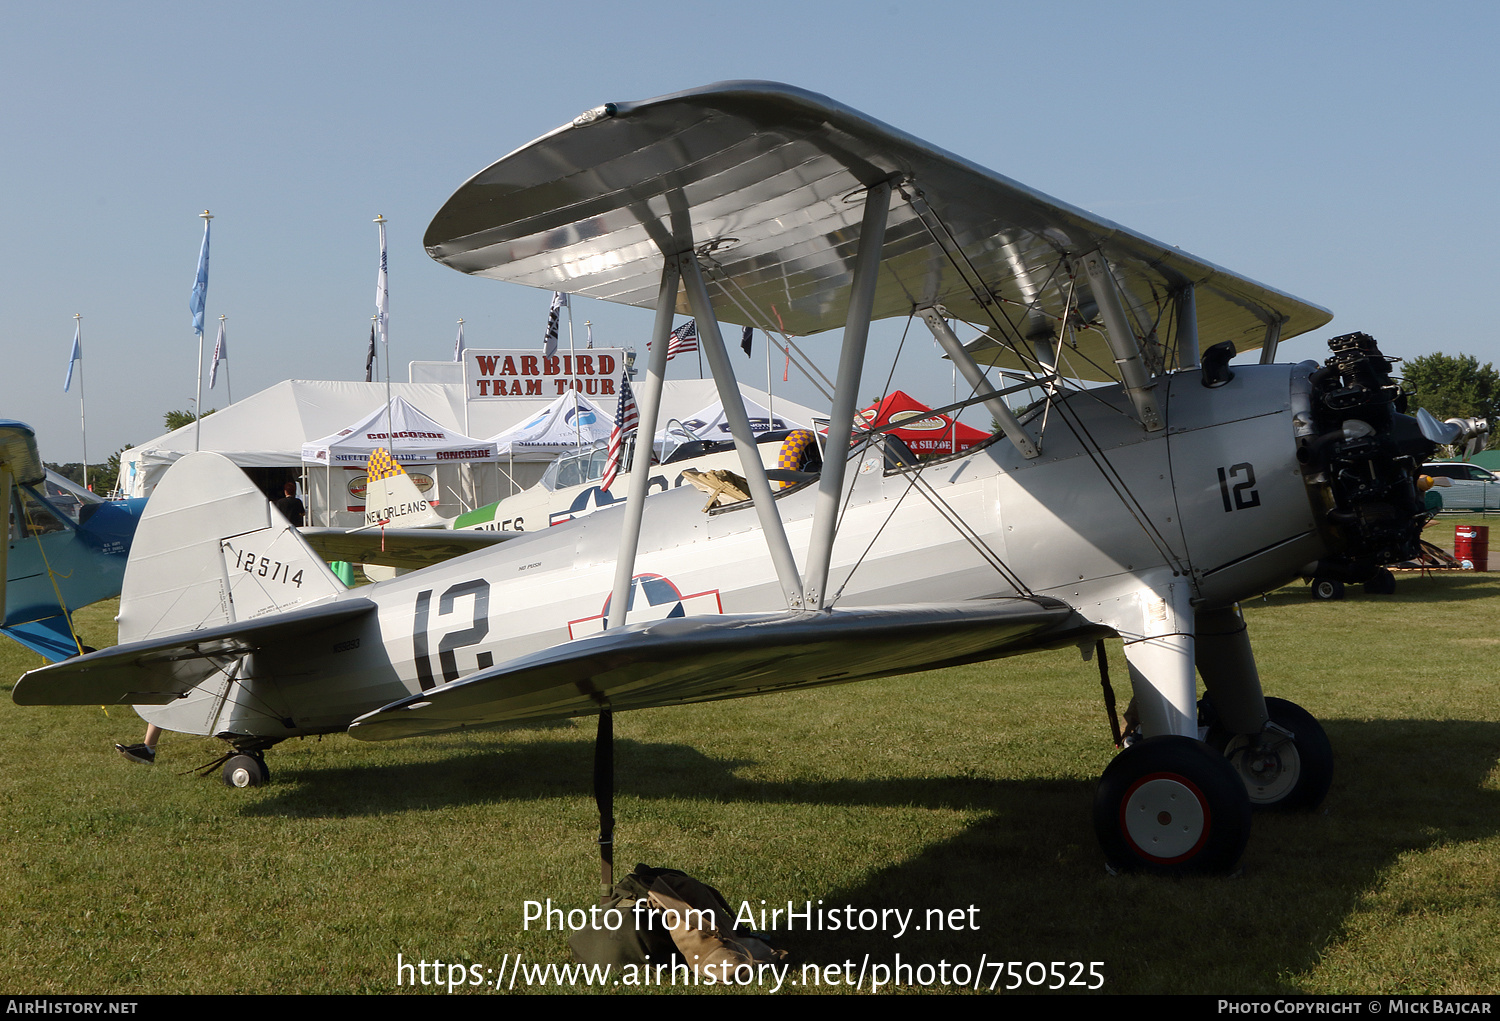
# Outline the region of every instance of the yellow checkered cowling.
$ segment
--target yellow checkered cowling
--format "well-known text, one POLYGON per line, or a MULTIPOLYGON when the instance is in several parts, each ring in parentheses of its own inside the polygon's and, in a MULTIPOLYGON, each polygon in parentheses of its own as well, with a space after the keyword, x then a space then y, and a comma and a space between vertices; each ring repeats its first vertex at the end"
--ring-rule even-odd
MULTIPOLYGON (((796 430, 786 436, 779 451, 777 468, 795 471, 801 469, 808 448, 816 443, 816 437, 812 432, 804 430, 796 430)), ((784 481, 780 483, 779 488, 788 488, 796 483, 784 481)))

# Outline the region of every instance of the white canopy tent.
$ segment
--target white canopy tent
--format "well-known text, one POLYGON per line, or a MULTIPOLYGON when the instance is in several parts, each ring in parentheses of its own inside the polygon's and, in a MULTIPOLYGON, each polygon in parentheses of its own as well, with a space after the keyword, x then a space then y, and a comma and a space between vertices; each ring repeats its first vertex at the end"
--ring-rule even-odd
POLYGON ((607 440, 611 432, 613 408, 607 412, 576 391, 568 391, 534 416, 515 426, 491 437, 499 455, 523 456, 532 453, 545 453, 553 455, 607 440))
MULTIPOLYGON (((810 429, 814 416, 811 410, 785 401, 777 401, 777 410, 774 414, 751 398, 748 393, 742 393, 745 408, 752 432, 759 435, 769 431, 792 429, 810 429), (805 415, 805 420, 798 419, 805 415)), ((703 440, 732 440, 721 401, 715 400, 688 417, 678 419, 684 426, 703 440)), ((664 426, 654 437, 658 444, 665 439, 668 426, 664 426)))
MULTIPOLYGON (((124 496, 149 496, 165 470, 182 455, 197 449, 219 452, 247 471, 269 495, 278 494, 284 480, 303 476, 302 446, 336 432, 385 405, 387 389, 383 382, 286 380, 239 401, 193 424, 154 438, 121 453, 121 477, 124 496)), ((534 418, 543 402, 533 399, 466 401, 462 381, 390 383, 391 396, 401 398, 446 429, 463 435, 494 436, 534 418)), ((455 489, 442 497, 465 509, 491 502, 536 483, 556 452, 545 449, 515 450, 471 495, 455 489)), ((712 380, 667 380, 662 397, 662 418, 703 418, 692 411, 715 403, 716 393, 712 380)), ((362 520, 361 464, 339 469, 350 477, 342 491, 334 485, 333 512, 362 520)), ((821 413, 776 396, 773 404, 778 417, 810 422, 821 413)), ((330 497, 319 484, 317 492, 309 492, 309 521, 322 522, 329 508, 320 502, 330 497)), ((748 407, 765 407, 772 399, 763 390, 741 386, 748 407)), ((615 408, 604 409, 606 437, 615 408)))
POLYGON ((398 462, 479 461, 494 461, 497 455, 494 442, 475 439, 446 428, 398 395, 351 425, 302 445, 301 458, 303 462, 328 465, 366 462, 376 449, 386 448, 398 462))
POLYGON ((363 497, 368 460, 377 449, 386 448, 440 512, 450 517, 485 500, 491 492, 496 492, 495 443, 472 438, 447 428, 397 395, 349 426, 302 445, 301 457, 304 464, 320 466, 325 470, 307 474, 307 488, 314 519, 318 524, 350 527, 363 524, 363 497))

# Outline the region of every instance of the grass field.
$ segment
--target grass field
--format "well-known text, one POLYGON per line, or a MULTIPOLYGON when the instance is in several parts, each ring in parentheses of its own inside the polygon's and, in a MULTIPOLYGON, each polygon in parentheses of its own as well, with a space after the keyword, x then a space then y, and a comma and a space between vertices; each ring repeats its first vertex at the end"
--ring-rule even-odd
MULTIPOLYGON (((1332 791, 1316 815, 1257 817, 1241 875, 1176 881, 1106 874, 1088 819, 1094 783, 1112 754, 1095 668, 1070 650, 909 677, 746 701, 624 714, 617 719, 617 862, 673 865, 719 886, 732 903, 952 909, 974 906, 978 932, 780 932, 799 963, 881 962, 1102 961, 1106 992, 1490 993, 1500 991, 1500 718, 1495 661, 1500 649, 1500 575, 1401 576, 1395 597, 1366 596, 1354 585, 1346 602, 1315 604, 1298 585, 1245 604, 1267 691, 1298 701, 1324 721, 1338 758, 1332 791)), ((396 956, 499 968, 507 953, 537 964, 568 961, 566 934, 522 926, 525 900, 585 908, 597 896, 596 814, 589 787, 593 723, 369 745, 341 736, 285 742, 269 754, 272 784, 243 792, 181 772, 219 755, 217 741, 167 734, 156 767, 130 766, 113 752, 112 741, 137 741, 143 726, 128 708, 20 708, 0 699, 0 827, 6 860, 0 890, 0 990, 11 993, 328 993, 397 991, 396 956)), ((110 643, 112 603, 80 613, 89 642, 110 643)), ((5 692, 37 659, 8 646, 0 657, 5 692)))

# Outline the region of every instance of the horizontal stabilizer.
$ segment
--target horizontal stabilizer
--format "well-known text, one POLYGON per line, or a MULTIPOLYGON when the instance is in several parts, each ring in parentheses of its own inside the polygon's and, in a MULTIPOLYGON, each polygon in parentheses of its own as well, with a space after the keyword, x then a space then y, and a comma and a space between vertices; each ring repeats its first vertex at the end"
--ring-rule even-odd
POLYGON ((18 705, 167 705, 216 673, 232 659, 261 647, 283 643, 374 611, 377 605, 365 598, 348 598, 257 620, 223 625, 178 635, 158 637, 118 646, 74 658, 26 673, 14 686, 13 699, 18 705))
POLYGON ((1008 598, 958 603, 752 614, 681 617, 623 627, 523 657, 394 703, 356 720, 349 733, 363 740, 383 740, 523 719, 538 720, 743 696, 782 689, 844 682, 933 668, 958 662, 994 657, 1060 640, 1074 611, 1061 601, 1039 598, 1008 598))
POLYGON ((66 616, 60 613, 49 617, 5 626, 0 630, 16 641, 49 660, 55 662, 78 654, 79 650, 66 616))
POLYGON ((324 560, 415 569, 431 566, 465 554, 488 548, 497 543, 520 537, 528 533, 492 530, 460 530, 417 528, 369 528, 350 531, 336 528, 303 528, 301 536, 324 560))

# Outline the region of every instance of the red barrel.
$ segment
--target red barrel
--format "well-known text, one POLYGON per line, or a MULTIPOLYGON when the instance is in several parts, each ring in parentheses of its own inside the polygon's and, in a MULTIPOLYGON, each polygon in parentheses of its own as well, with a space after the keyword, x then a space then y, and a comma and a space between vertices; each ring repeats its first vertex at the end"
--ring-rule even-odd
POLYGON ((1488 551, 1488 526, 1459 525, 1455 527, 1455 558, 1476 571, 1487 571, 1488 551))

